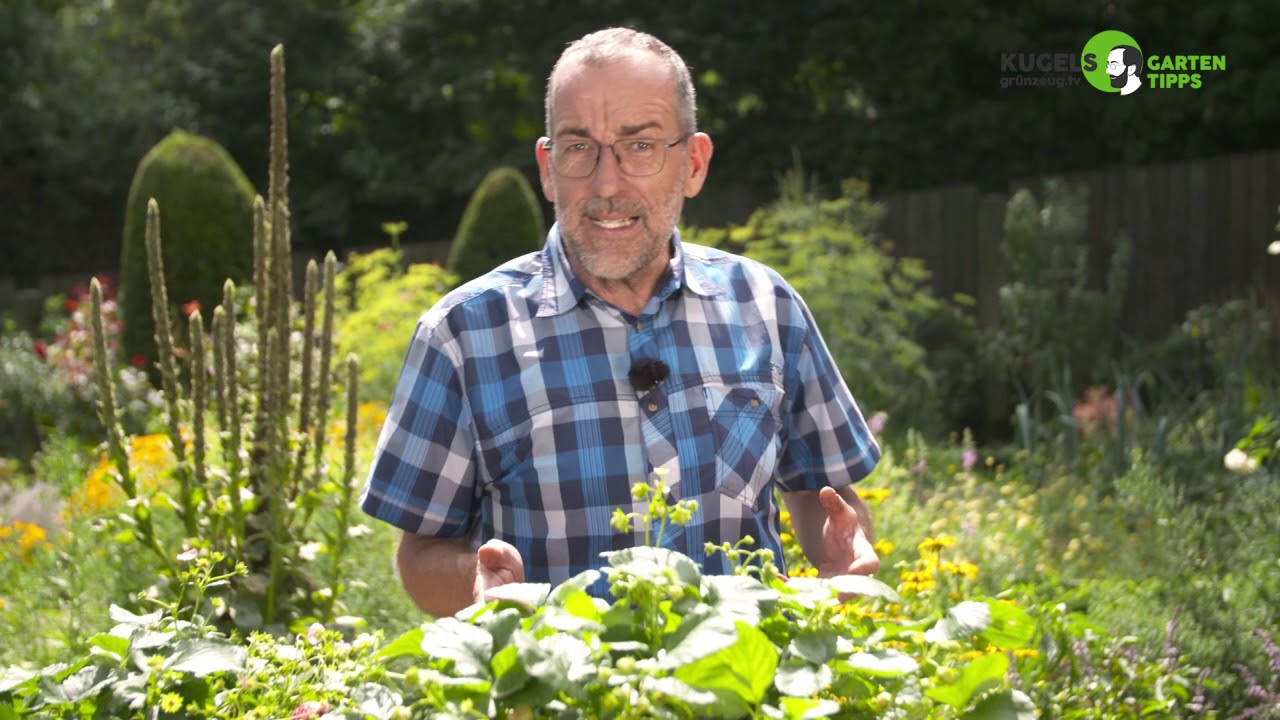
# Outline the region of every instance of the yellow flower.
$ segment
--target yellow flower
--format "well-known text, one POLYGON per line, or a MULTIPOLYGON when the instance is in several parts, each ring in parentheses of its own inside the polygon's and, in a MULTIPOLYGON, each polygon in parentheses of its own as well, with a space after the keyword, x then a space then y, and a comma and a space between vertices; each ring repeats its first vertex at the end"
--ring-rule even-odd
POLYGON ((4 597, 0 597, 0 610, 4 610, 7 604, 7 602, 4 597))
POLYGON ((1033 648, 1024 648, 1020 649, 1015 649, 1014 654, 1015 658, 1035 658, 1039 657, 1039 651, 1033 648))
POLYGON ((964 661, 969 661, 975 659, 984 655, 985 653, 980 650, 970 650, 965 652, 960 655, 960 659, 964 661))
POLYGON ((176 693, 168 692, 162 696, 160 704, 163 711, 169 713, 175 713, 181 709, 183 705, 183 698, 176 693))
POLYGON ((783 544, 790 544, 794 539, 791 533, 784 532, 780 534, 780 539, 783 544))
POLYGON ((933 538, 927 538, 919 544, 918 549, 921 554, 940 552, 942 549, 954 546, 958 541, 954 536, 946 535, 933 538))
POLYGON ((976 579, 979 570, 977 566, 971 563, 965 562, 958 563, 946 562, 940 566, 940 571, 953 575, 966 577, 971 580, 976 579))
POLYGON ((47 542, 48 533, 44 527, 15 519, 10 525, 0 526, 0 542, 16 536, 20 554, 24 559, 28 558, 30 551, 38 545, 47 542))
POLYGON ((880 502, 890 496, 891 492, 888 488, 868 488, 857 490, 859 497, 865 501, 872 504, 880 502))
POLYGON ((779 515, 780 522, 785 525, 790 525, 791 521, 791 516, 790 511, 782 510, 779 515))
POLYGON ((887 555, 893 552, 895 545, 893 542, 883 538, 876 541, 873 548, 878 555, 887 555))

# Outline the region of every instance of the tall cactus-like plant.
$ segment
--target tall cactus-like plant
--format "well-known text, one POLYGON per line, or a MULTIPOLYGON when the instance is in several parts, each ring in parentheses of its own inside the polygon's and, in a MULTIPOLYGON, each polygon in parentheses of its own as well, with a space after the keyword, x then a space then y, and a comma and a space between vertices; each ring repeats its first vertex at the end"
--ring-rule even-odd
MULTIPOLYGON (((160 208, 153 200, 148 206, 147 240, 160 368, 167 410, 167 426, 177 464, 178 498, 172 503, 185 531, 181 544, 210 548, 246 565, 247 577, 236 584, 237 605, 246 617, 245 601, 254 600, 265 624, 275 627, 314 611, 334 613, 334 593, 313 593, 314 580, 301 569, 299 550, 312 530, 312 515, 337 485, 338 532, 323 533, 333 551, 329 580, 336 586, 353 488, 357 357, 348 357, 347 438, 340 480, 331 483, 324 454, 332 381, 336 256, 330 251, 321 270, 313 260, 307 267, 304 296, 299 309, 293 302, 288 197, 287 133, 283 46, 272 49, 270 94, 271 126, 270 186, 267 198, 254 201, 254 281, 251 299, 257 344, 238 339, 237 318, 241 309, 235 285, 228 279, 208 333, 199 309, 189 315, 189 346, 179 351, 173 341, 162 266, 160 208), (208 432, 206 414, 215 420, 217 433, 208 432), (188 386, 180 380, 180 369, 187 371, 188 386), (297 377, 294 373, 294 358, 300 359, 297 377)), ((148 497, 129 472, 127 444, 115 416, 115 388, 99 330, 100 415, 108 429, 108 453, 118 469, 120 484, 136 510, 137 536, 170 564, 178 551, 167 547, 151 521, 148 497)), ((101 326, 100 302, 94 320, 101 326)))

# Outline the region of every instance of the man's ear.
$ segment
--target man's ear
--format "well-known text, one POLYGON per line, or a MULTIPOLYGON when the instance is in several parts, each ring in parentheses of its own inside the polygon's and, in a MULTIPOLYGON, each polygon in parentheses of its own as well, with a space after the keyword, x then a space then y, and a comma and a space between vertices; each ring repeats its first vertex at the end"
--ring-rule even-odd
POLYGON ((548 143, 550 139, 544 136, 537 140, 535 146, 535 157, 538 165, 540 182, 544 196, 548 202, 555 203, 555 193, 551 174, 548 143))
POLYGON ((702 132, 698 132, 689 137, 687 141, 689 148, 689 159, 688 174, 685 179, 684 195, 688 198, 695 197, 701 190, 705 182, 714 148, 710 136, 702 132))

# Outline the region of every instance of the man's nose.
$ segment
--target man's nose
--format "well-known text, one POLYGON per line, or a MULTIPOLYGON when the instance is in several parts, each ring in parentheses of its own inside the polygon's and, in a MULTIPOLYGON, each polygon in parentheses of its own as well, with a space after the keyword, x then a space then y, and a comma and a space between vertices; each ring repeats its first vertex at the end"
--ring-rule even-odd
POLYGON ((617 193, 621 185, 623 176, 618 159, 612 147, 602 147, 596 168, 592 178, 592 187, 598 197, 611 197, 617 193))

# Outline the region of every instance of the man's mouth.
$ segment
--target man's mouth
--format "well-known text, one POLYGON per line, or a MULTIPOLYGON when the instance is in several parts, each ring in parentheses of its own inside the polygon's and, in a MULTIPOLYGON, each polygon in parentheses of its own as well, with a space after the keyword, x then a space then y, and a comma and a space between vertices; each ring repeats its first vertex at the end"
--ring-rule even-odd
POLYGON ((602 228, 612 230, 626 228, 638 222, 639 218, 634 216, 633 217, 610 219, 596 218, 594 217, 590 218, 594 224, 602 228))

